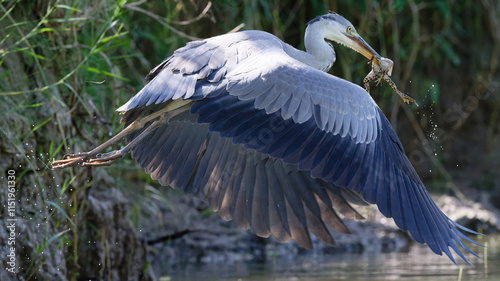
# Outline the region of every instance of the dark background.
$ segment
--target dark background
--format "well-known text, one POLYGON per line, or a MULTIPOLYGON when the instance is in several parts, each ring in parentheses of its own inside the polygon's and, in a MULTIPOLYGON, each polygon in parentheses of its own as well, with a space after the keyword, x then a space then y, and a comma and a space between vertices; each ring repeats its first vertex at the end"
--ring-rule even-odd
MULTIPOLYGON (((98 145, 122 129, 116 109, 136 93, 145 83, 143 77, 157 64, 191 39, 211 37, 236 29, 256 29, 268 31, 301 50, 305 25, 309 20, 330 10, 337 12, 352 22, 361 36, 383 56, 391 58, 395 63, 392 78, 400 89, 416 99, 420 106, 403 104, 386 84, 372 89, 372 95, 394 126, 413 164, 431 192, 448 194, 500 207, 500 185, 496 178, 500 164, 500 72, 498 66, 500 50, 500 4, 497 0, 465 1, 440 0, 436 1, 399 0, 359 1, 216 0, 212 1, 33 1, 3 1, 0 5, 0 170, 4 180, 8 169, 15 169, 18 228, 18 278, 36 278, 57 280, 77 279, 91 273, 104 279, 151 278, 146 272, 150 262, 144 258, 146 252, 141 225, 145 213, 154 218, 165 208, 175 209, 176 200, 170 200, 163 187, 154 182, 128 157, 107 168, 75 168, 53 171, 47 169, 51 160, 61 158, 64 154, 85 151, 98 145), (113 243, 122 243, 120 249, 112 248, 113 243)), ((365 58, 336 44, 337 60, 330 73, 359 84, 370 69, 365 58)), ((200 207, 200 214, 213 215, 204 207, 200 207)), ((2 227, 0 237, 9 237, 6 229, 2 227)), ((3 187, 0 197, 5 205, 6 195, 3 187)), ((1 208, 0 215, 5 218, 7 209, 1 208)), ((1 275, 3 280, 13 275, 1 275)))

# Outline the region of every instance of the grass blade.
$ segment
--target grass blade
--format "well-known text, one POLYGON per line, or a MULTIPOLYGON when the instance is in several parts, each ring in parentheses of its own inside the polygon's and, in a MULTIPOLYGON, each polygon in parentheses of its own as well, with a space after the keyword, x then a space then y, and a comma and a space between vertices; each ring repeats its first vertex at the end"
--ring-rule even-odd
POLYGON ((53 202, 48 200, 44 202, 48 203, 47 204, 51 205, 57 209, 75 228, 76 226, 76 225, 71 219, 68 215, 60 206, 53 202))

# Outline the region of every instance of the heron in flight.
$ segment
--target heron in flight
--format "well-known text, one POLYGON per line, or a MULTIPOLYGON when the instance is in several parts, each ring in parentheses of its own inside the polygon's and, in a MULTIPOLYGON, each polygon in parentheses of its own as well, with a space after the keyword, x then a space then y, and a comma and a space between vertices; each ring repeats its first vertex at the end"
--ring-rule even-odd
POLYGON ((350 233, 337 213, 351 219, 363 218, 350 204, 376 203, 382 215, 393 219, 400 229, 409 232, 416 241, 427 244, 433 252, 440 255, 444 253, 455 263, 450 247, 468 263, 460 248, 474 254, 461 240, 477 244, 458 230, 479 234, 450 220, 435 204, 409 161, 393 128, 370 95, 357 85, 326 73, 334 64, 336 57, 331 41, 347 46, 377 63, 381 56, 364 41, 350 22, 338 14, 330 13, 310 20, 305 31, 305 51, 298 50, 269 33, 252 30, 223 35, 188 43, 152 70, 146 77, 148 82, 143 89, 117 110, 123 114, 124 129, 108 141, 87 153, 68 155, 52 164, 54 168, 109 165, 129 152, 142 168, 161 184, 201 198, 225 220, 232 220, 240 227, 251 230, 260 237, 272 236, 283 243, 293 240, 305 248, 312 248, 311 233, 326 243, 334 244, 329 228, 345 233, 350 233), (121 149, 101 154, 109 146, 126 136, 128 144, 121 149))

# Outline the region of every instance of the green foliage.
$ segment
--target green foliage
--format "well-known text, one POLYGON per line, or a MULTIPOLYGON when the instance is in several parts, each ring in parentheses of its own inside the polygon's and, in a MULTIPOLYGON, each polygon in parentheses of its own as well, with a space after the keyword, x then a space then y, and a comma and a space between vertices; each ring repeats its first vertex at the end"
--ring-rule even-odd
POLYGON ((68 215, 60 206, 55 203, 51 201, 46 200, 45 203, 51 205, 57 209, 68 221, 69 222, 75 227, 77 226, 75 224, 68 215))
MULTIPOLYGON (((60 158, 62 154, 83 151, 104 141, 121 129, 120 116, 114 111, 144 85, 144 76, 157 64, 193 38, 207 38, 237 29, 258 29, 271 32, 292 45, 301 48, 306 22, 330 10, 340 13, 352 22, 367 42, 384 56, 395 60, 393 79, 401 89, 417 99, 421 107, 401 107, 398 98, 386 84, 373 88, 372 95, 391 120, 400 120, 396 128, 406 146, 414 150, 419 128, 429 126, 403 117, 402 112, 410 116, 432 116, 437 120, 446 120, 445 113, 456 105, 462 105, 470 93, 493 91, 494 79, 498 79, 498 53, 499 39, 495 28, 500 17, 493 1, 466 1, 458 3, 449 0, 337 1, 320 0, 308 1, 227 0, 207 1, 110 1, 53 0, 49 1, 1 1, 0 9, 0 119, 13 118, 10 126, 0 127, 1 141, 12 145, 6 153, 22 165, 18 179, 25 187, 37 183, 44 201, 45 215, 49 223, 25 276, 33 275, 45 262, 40 253, 56 242, 58 248, 67 247, 68 277, 75 279, 79 276, 78 258, 79 230, 92 227, 87 221, 84 208, 86 189, 92 186, 95 170, 76 171, 70 169, 60 178, 50 177, 45 165, 54 158, 60 158), (44 156, 30 157, 28 143, 37 146, 33 150, 44 156)), ((155 215, 160 211, 159 205, 171 205, 161 187, 137 168, 131 159, 126 157, 105 171, 116 178, 127 194, 135 197, 128 214, 136 226, 144 214, 155 215)), ((463 143, 473 143, 467 138, 487 127, 489 144, 499 143, 498 114, 500 110, 500 100, 491 94, 486 101, 481 100, 477 110, 461 117, 483 112, 471 126, 462 127, 440 124, 447 132, 442 158, 421 164, 420 171, 439 170, 449 180, 445 167, 455 163, 456 135, 464 137, 463 143)), ((335 45, 338 60, 330 73, 359 84, 370 69, 365 58, 344 47, 335 45)), ((208 216, 212 212, 207 209, 202 212, 208 216)), ((490 145, 484 149, 495 149, 490 145)))

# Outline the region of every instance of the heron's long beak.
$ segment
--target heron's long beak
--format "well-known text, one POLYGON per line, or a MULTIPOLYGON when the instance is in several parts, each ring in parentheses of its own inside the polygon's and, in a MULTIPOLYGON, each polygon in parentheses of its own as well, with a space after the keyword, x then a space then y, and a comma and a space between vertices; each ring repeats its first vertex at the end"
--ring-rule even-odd
POLYGON ((374 60, 378 65, 380 57, 380 56, 362 37, 358 35, 354 36, 347 35, 347 37, 354 41, 357 44, 354 44, 353 49, 361 54, 370 60, 374 60))

